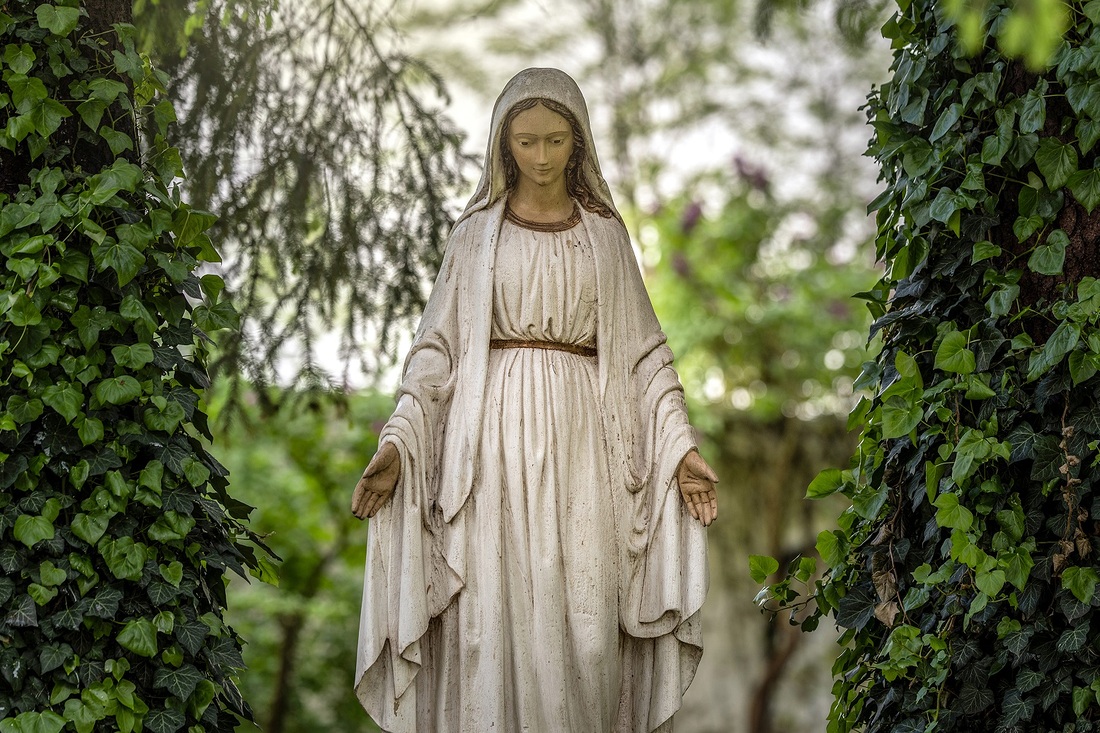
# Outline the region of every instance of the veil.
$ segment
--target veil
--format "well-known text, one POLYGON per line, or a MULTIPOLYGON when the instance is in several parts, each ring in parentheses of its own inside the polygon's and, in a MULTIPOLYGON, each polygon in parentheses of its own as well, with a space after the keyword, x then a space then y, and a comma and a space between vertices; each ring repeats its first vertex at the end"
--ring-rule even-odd
POLYGON ((531 98, 544 98, 561 104, 571 112, 579 125, 586 151, 581 173, 591 191, 621 221, 621 216, 616 209, 608 186, 601 172, 591 130, 590 118, 584 98, 576 82, 567 74, 557 69, 547 68, 528 68, 515 75, 505 86, 494 106, 482 177, 476 190, 456 224, 478 211, 491 207, 507 193, 505 172, 501 152, 501 139, 504 133, 503 127, 509 111, 518 103, 531 98))

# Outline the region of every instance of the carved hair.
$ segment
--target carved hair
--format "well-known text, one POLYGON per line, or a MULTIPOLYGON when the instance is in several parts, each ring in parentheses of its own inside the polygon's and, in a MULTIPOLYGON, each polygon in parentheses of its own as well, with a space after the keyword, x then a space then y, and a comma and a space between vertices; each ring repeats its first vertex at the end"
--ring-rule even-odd
POLYGON ((543 98, 529 98, 516 103, 508 112, 505 118, 500 143, 503 166, 507 191, 513 191, 517 183, 519 175, 518 168, 509 146, 510 131, 512 122, 519 113, 540 104, 565 118, 571 127, 573 139, 573 150, 566 168, 566 185, 568 194, 573 198, 585 209, 607 218, 613 218, 614 214, 609 207, 602 203, 590 188, 582 173, 582 166, 586 157, 586 142, 575 117, 567 107, 555 101, 543 98))

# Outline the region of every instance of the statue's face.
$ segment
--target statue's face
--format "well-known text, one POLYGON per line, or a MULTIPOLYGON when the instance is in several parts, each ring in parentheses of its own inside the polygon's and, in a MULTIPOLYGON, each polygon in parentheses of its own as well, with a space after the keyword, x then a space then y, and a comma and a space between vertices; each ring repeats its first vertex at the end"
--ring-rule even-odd
POLYGON ((512 120, 508 140, 509 148, 515 160, 521 180, 540 187, 565 185, 564 174, 574 147, 572 129, 565 117, 539 104, 521 112, 512 120))

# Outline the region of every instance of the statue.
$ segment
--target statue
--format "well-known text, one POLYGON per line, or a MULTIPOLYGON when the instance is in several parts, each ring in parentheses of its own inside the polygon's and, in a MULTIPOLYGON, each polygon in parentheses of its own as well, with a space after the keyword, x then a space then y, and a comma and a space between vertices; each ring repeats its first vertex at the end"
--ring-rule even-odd
POLYGON ((584 98, 572 78, 555 69, 526 69, 509 81, 495 105, 485 167, 479 187, 450 235, 443 263, 405 364, 396 410, 380 435, 380 447, 355 489, 352 510, 359 518, 371 517, 355 686, 359 700, 382 729, 393 733, 557 732, 634 733, 668 731, 702 653, 699 613, 707 588, 705 529, 717 516, 716 476, 697 451, 668 347, 643 285, 629 238, 599 169, 584 98))

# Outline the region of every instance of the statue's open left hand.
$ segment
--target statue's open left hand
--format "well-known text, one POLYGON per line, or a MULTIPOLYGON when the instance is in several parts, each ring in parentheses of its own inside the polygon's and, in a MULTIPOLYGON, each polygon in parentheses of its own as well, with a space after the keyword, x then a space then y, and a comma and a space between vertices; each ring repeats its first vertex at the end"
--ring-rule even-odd
POLYGON ((374 516, 377 512, 393 494, 399 477, 400 467, 399 452, 393 443, 385 443, 371 460, 354 490, 351 509, 354 515, 361 519, 374 516))
POLYGON ((719 478, 698 452, 693 448, 682 459, 676 471, 676 477, 683 498, 692 516, 707 527, 717 518, 717 497, 715 486, 719 478))

